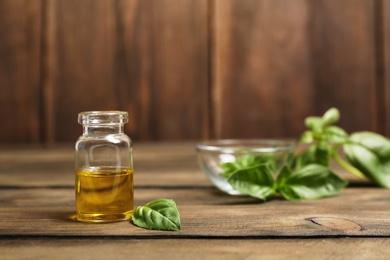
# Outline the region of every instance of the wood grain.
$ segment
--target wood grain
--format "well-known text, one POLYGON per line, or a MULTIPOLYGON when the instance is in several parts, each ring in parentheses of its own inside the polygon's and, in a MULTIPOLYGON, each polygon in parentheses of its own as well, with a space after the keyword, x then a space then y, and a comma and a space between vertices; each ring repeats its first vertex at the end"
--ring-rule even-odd
POLYGON ((251 0, 239 1, 215 1, 214 65, 213 69, 214 79, 213 85, 216 127, 216 135, 220 138, 252 138, 293 136, 302 130, 302 120, 307 113, 312 110, 310 101, 313 97, 312 74, 307 34, 304 30, 308 20, 305 1, 255 1, 251 0))
POLYGON ((49 79, 46 88, 53 89, 53 96, 49 97, 53 112, 47 123, 50 132, 49 141, 68 141, 77 138, 82 129, 77 125, 77 113, 84 110, 97 110, 118 109, 128 111, 130 115, 130 123, 125 127, 130 136, 136 140, 186 139, 198 139, 207 135, 207 85, 208 81, 207 52, 207 1, 174 1, 170 0, 158 1, 89 1, 51 1, 46 10, 49 14, 48 46, 52 46, 46 59, 56 61, 49 69, 49 79))
POLYGON ((36 143, 40 141, 41 137, 41 95, 40 91, 41 39, 41 1, 17 0, 2 0, 0 4, 0 88, 1 92, 0 97, 0 120, 1 124, 0 133, 0 142, 11 142, 18 143, 29 142, 36 143))
POLYGON ((99 240, 91 239, 62 239, 52 240, 36 239, 16 239, 9 241, 0 240, 0 247, 2 254, 13 259, 17 259, 21 256, 28 256, 32 258, 44 258, 67 259, 71 256, 77 258, 99 258, 103 255, 108 255, 112 258, 120 259, 124 258, 153 259, 163 256, 167 259, 224 259, 228 260, 235 259, 278 259, 282 260, 301 259, 387 259, 390 240, 381 238, 368 238, 309 239, 221 239, 185 239, 181 240, 175 239, 109 239, 100 238, 99 240))
POLYGON ((380 59, 384 62, 383 67, 384 79, 383 84, 383 89, 384 93, 383 93, 385 108, 382 110, 385 124, 385 132, 386 136, 390 137, 390 5, 389 1, 383 0, 381 7, 383 23, 383 38, 381 38, 383 41, 382 51, 381 55, 383 55, 383 59, 380 59))
POLYGON ((231 196, 223 193, 214 188, 198 168, 193 144, 174 144, 138 145, 134 160, 135 164, 140 166, 135 175, 135 205, 142 205, 157 198, 171 198, 176 201, 182 218, 183 230, 177 233, 167 232, 155 232, 137 228, 126 222, 109 225, 86 225, 72 221, 71 216, 74 212, 74 197, 73 170, 67 169, 71 164, 72 152, 67 148, 11 148, 0 151, 0 236, 111 236, 115 237, 174 236, 187 238, 220 237, 291 237, 356 236, 390 236, 390 224, 389 211, 390 190, 363 185, 347 188, 337 196, 319 200, 310 200, 297 203, 289 202, 277 197, 265 203, 247 196, 231 196), (46 230, 52 230, 49 235, 46 230))
POLYGON ((213 70, 215 76, 213 84, 216 126, 217 136, 222 138, 277 137, 295 137, 303 131, 303 119, 310 115, 321 115, 330 107, 335 106, 341 110, 342 117, 340 125, 348 131, 355 130, 378 130, 378 124, 384 124, 377 121, 375 53, 375 22, 373 1, 338 0, 332 1, 325 0, 307 1, 269 0, 221 1, 215 0, 215 54, 213 70))
POLYGON ((90 225, 71 221, 74 213, 74 189, 1 189, 0 193, 2 200, 0 204, 0 235, 5 236, 91 236, 116 237, 121 236, 130 238, 145 237, 166 237, 199 238, 256 237, 260 238, 317 237, 336 237, 340 236, 361 237, 390 237, 390 219, 388 214, 390 202, 390 190, 382 190, 377 188, 365 189, 352 188, 344 190, 336 197, 295 203, 276 199, 263 203, 252 198, 222 194, 210 189, 135 189, 135 203, 137 207, 157 198, 171 198, 177 203, 181 218, 182 229, 178 232, 156 231, 137 228, 127 221, 105 225, 90 225))

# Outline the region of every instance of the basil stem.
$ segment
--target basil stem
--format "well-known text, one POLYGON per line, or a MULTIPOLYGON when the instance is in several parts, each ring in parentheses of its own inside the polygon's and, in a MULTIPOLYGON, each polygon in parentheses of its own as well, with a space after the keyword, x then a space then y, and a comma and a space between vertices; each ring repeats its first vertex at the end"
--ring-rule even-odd
POLYGON ((341 158, 341 157, 337 152, 333 152, 335 153, 332 153, 332 158, 344 169, 350 173, 354 175, 359 178, 364 179, 366 178, 364 174, 356 168, 341 158))

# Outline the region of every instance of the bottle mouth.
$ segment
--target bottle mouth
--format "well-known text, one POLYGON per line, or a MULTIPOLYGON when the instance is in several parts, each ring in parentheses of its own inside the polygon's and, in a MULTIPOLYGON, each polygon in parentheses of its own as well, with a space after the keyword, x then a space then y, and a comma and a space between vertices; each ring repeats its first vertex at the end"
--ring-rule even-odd
POLYGON ((128 122, 128 113, 124 111, 117 111, 113 110, 111 111, 90 111, 80 112, 78 115, 78 122, 79 124, 88 125, 95 124, 93 125, 100 124, 123 124, 128 122))

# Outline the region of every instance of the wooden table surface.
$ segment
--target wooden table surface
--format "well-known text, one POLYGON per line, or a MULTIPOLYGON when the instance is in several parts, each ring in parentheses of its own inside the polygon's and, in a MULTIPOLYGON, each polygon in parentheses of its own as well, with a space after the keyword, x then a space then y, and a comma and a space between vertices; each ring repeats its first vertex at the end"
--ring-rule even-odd
POLYGON ((4 147, 0 149, 0 259, 93 259, 119 259, 123 258, 154 259, 314 259, 390 259, 390 189, 377 188, 368 183, 351 180, 351 184, 337 196, 324 199, 299 202, 290 202, 277 198, 263 203, 246 196, 230 196, 215 189, 198 167, 194 143, 151 143, 147 144, 134 144, 135 186, 135 206, 142 205, 157 198, 170 198, 176 201, 181 217, 182 231, 157 231, 138 228, 129 221, 106 224, 86 224, 73 221, 72 216, 75 210, 73 165, 74 164, 73 144, 51 147, 4 147))

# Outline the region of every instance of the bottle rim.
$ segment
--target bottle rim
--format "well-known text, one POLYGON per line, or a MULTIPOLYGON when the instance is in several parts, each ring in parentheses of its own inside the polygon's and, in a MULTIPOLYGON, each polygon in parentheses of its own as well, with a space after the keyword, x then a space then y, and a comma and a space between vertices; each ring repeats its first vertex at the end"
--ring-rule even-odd
POLYGON ((128 122, 128 113, 125 111, 107 110, 109 111, 88 111, 80 112, 78 115, 78 122, 79 124, 88 125, 95 124, 93 125, 100 124, 123 124, 128 122))

